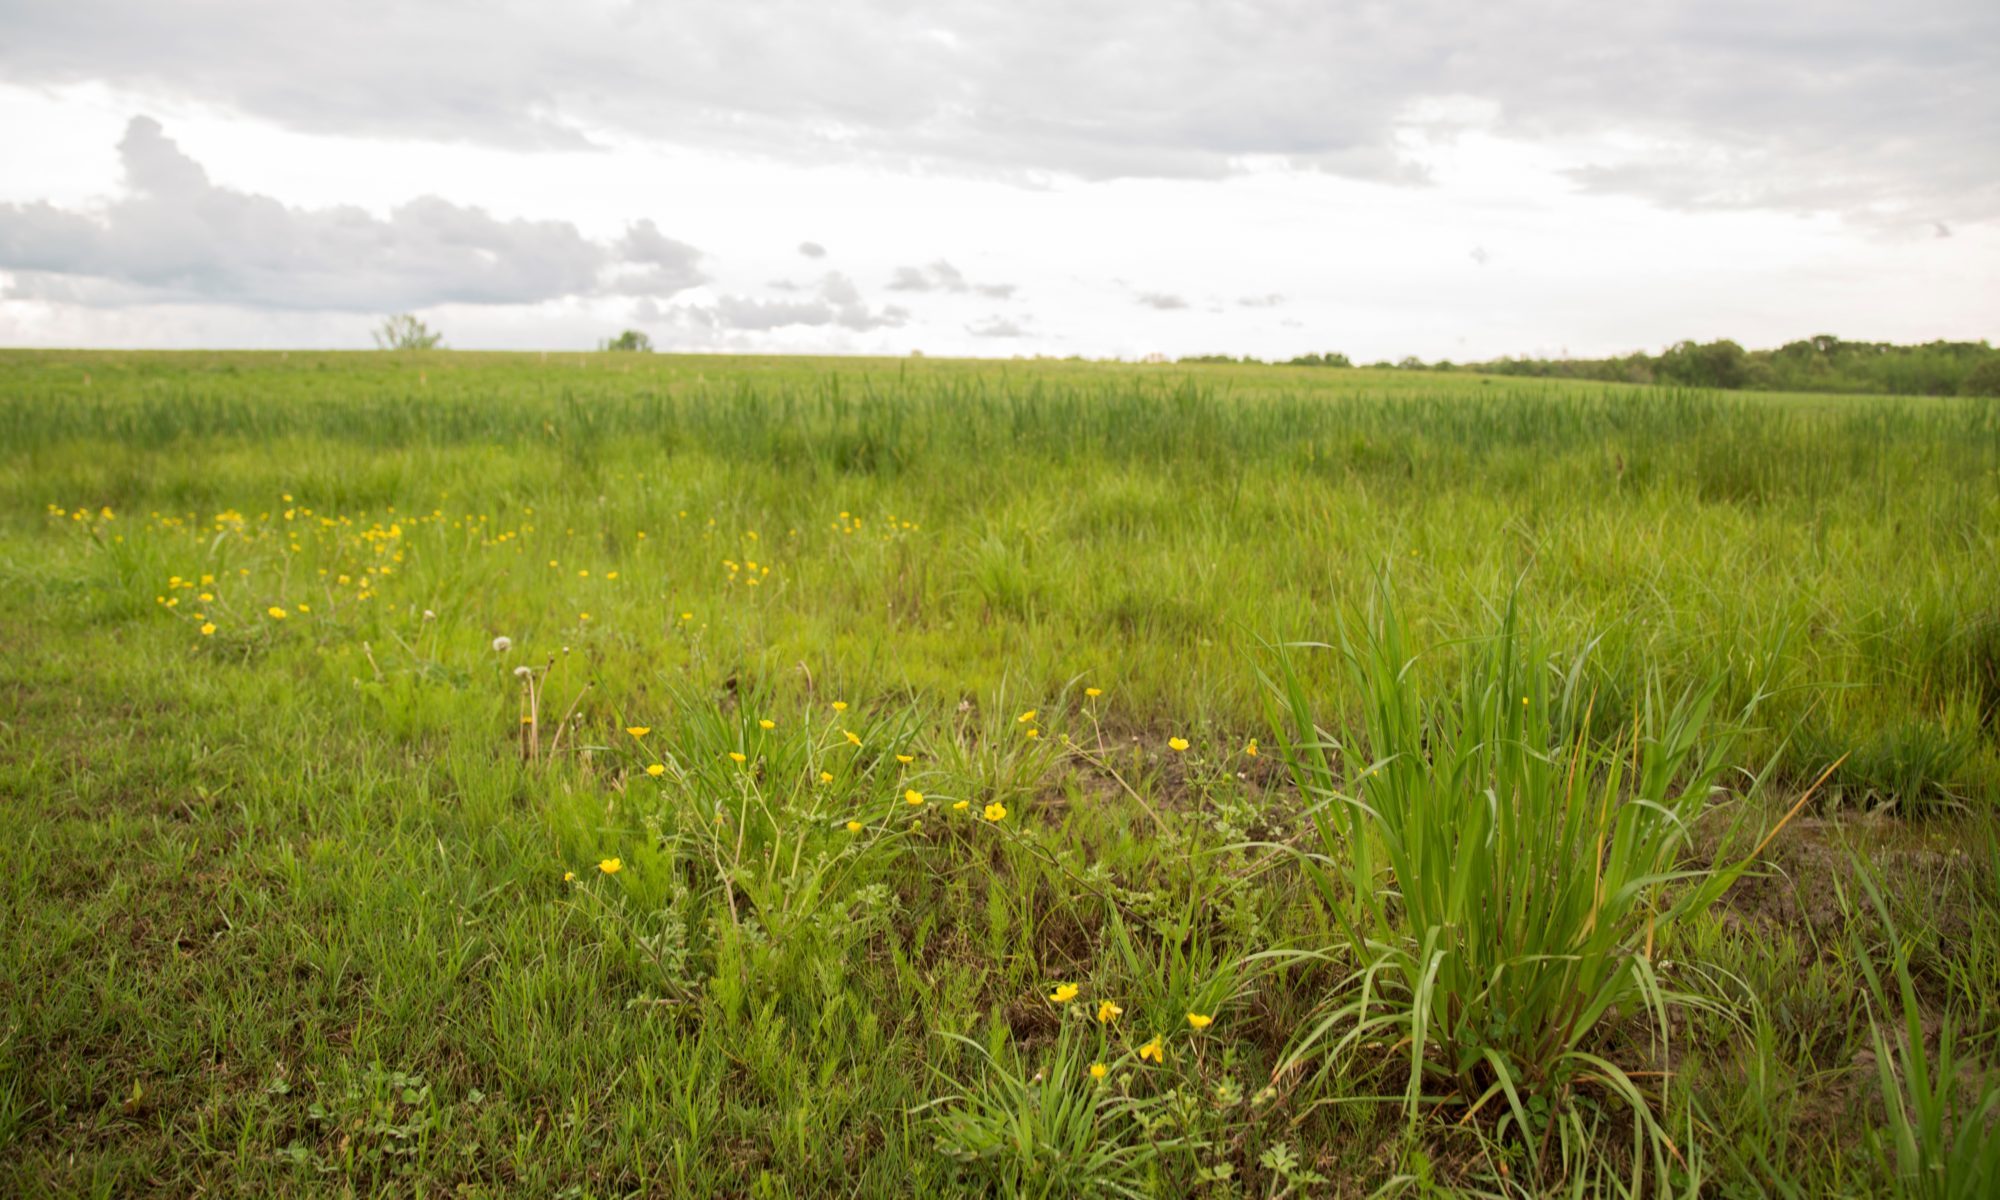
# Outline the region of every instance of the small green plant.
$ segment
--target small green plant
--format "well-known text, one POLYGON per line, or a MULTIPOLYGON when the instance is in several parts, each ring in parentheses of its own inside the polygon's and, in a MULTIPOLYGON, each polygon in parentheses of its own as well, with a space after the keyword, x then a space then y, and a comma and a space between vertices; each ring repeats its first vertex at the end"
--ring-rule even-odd
POLYGON ((1972 1200, 2000 1194, 2000 1138, 1994 1127, 2000 1120, 2000 1077, 1978 1061, 1966 1043, 1964 1032, 1949 1010, 1939 1017, 1934 1043, 1927 1043, 1925 1015, 1909 970, 1910 946, 1897 932, 1885 897, 1866 865, 1857 861, 1854 869, 1889 939, 1887 979, 1871 948, 1857 942, 1855 958, 1865 979, 1870 1007, 1870 1036, 1887 1124, 1869 1139, 1898 1196, 1918 1200, 1972 1200))
POLYGON ((936 1147, 1006 1197, 1135 1196, 1151 1196, 1154 1167, 1164 1152, 1181 1147, 1179 1139, 1158 1137, 1144 1115, 1145 1105, 1093 1069, 1084 1034, 1076 1032, 1081 1022, 1070 1022, 1035 1070, 962 1035, 946 1034, 976 1055, 981 1077, 938 1101, 936 1147))

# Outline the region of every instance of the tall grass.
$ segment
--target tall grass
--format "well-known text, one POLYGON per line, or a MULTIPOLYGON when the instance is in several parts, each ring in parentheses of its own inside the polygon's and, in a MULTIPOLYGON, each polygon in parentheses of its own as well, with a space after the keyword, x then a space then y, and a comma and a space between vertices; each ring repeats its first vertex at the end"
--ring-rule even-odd
POLYGON ((1695 826, 1718 800, 1717 780, 1731 756, 1732 730, 1713 719, 1717 682, 1671 691, 1655 675, 1642 677, 1628 727, 1610 740, 1593 739, 1587 651, 1559 658, 1522 627, 1510 602, 1495 631, 1464 646, 1456 686, 1426 687, 1393 595, 1385 591, 1372 614, 1339 638, 1361 717, 1328 730, 1318 723, 1319 702, 1287 661, 1271 683, 1274 729, 1300 791, 1312 800, 1317 841, 1304 869, 1344 936, 1331 954, 1354 967, 1353 976, 1290 1045, 1287 1066, 1397 1048, 1409 1061, 1403 1099, 1411 1120, 1433 1103, 1458 1106, 1465 1121, 1497 1109, 1496 1137, 1526 1148, 1535 1165, 1579 1162, 1606 1105, 1628 1112, 1634 1132, 1630 1187, 1666 1177, 1680 1155, 1656 1117, 1641 1064, 1615 1062, 1599 1050, 1604 1025, 1636 1022, 1651 1038, 1652 1060, 1666 1060, 1669 1007, 1707 1002, 1654 959, 1655 942, 1672 924, 1712 904, 1741 868, 1697 869, 1682 862, 1695 826))

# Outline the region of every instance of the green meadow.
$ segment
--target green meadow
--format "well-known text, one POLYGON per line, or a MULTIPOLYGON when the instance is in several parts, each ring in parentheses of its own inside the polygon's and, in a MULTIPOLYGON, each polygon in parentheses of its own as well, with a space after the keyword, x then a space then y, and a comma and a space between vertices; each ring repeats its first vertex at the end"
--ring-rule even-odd
POLYGON ((0 900, 0 1191, 10 1195, 805 1196, 1993 1196, 2000 1174, 2000 408, 1991 399, 1734 393, 1422 372, 1277 367, 551 354, 5 353, 0 353, 0 795, 11 847, 0 900))

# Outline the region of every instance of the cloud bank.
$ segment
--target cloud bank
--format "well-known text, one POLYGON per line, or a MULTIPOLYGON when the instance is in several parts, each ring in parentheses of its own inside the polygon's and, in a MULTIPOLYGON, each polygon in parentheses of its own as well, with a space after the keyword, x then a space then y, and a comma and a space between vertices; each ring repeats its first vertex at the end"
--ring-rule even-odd
POLYGON ((218 187, 151 117, 133 117, 118 147, 126 193, 98 211, 73 211, 42 203, 0 205, 0 268, 13 274, 10 298, 106 306, 171 303, 236 305, 274 309, 363 312, 417 309, 443 304, 510 305, 589 295, 673 296, 701 284, 700 250, 662 234, 650 220, 640 220, 612 243, 589 240, 569 221, 505 220, 433 197, 414 198, 381 218, 357 207, 293 208, 269 197, 218 187))
POLYGON ((1393 5, 1117 0, 1085 6, 1058 0, 738 4, 731 0, 551 7, 522 0, 316 5, 297 0, 214 0, 194 7, 113 0, 17 6, 0 41, 0 75, 24 86, 107 81, 235 110, 297 130, 535 148, 588 146, 605 135, 726 148, 795 161, 867 161, 984 172, 1058 172, 1084 177, 1219 177, 1261 158, 1360 179, 1409 182, 1424 177, 1403 136, 1414 126, 1446 135, 1470 122, 1531 142, 1608 138, 1574 173, 1578 186, 1687 207, 1765 206, 1864 213, 1910 209, 1926 220, 1985 220, 2000 214, 1992 147, 2000 143, 2000 7, 1987 0, 1915 0, 1890 12, 1869 0, 1715 0, 1623 5, 1557 0, 1481 6, 1438 0, 1393 5))

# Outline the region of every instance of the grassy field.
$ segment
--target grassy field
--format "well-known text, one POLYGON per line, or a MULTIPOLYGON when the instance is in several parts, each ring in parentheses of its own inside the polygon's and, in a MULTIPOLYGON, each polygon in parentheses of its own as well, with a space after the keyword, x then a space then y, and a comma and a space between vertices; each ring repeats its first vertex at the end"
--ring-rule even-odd
POLYGON ((1990 401, 1727 394, 1337 369, 592 355, 3 353, 0 361, 0 785, 12 849, 0 899, 0 1190, 11 1195, 1336 1195, 1405 1194, 1993 1195, 2000 1186, 2000 996, 2000 410, 1990 401))

